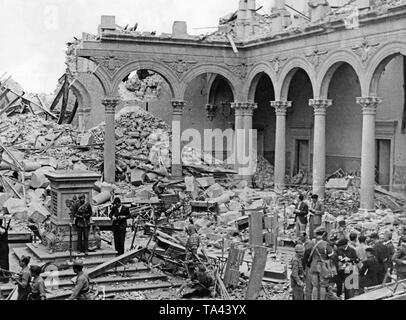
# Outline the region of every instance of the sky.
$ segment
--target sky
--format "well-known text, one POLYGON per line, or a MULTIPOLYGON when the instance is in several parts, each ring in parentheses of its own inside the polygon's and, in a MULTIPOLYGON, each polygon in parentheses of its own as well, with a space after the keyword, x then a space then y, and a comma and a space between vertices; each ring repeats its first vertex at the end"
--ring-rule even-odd
MULTIPOLYGON (((194 29, 205 27, 217 27, 219 18, 238 9, 239 0, 90 0, 0 0, 0 77, 6 72, 22 85, 26 92, 51 93, 55 90, 58 78, 65 72, 65 57, 66 43, 73 40, 73 37, 81 38, 82 32, 86 32, 96 34, 101 15, 115 15, 117 24, 121 26, 139 24, 138 31, 143 31, 171 32, 173 21, 178 20, 187 21, 189 34, 203 34, 216 29, 194 29)), ((274 0, 257 0, 257 7, 264 6, 260 13, 269 13, 274 0)), ((287 0, 288 4, 300 9, 304 8, 305 0, 287 0)))

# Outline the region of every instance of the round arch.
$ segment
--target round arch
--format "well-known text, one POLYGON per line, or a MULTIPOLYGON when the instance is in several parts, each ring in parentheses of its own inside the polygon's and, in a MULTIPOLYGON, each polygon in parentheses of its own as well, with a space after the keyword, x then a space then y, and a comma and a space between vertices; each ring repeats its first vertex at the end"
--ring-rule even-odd
POLYGON ((232 91, 235 101, 240 96, 237 94, 237 90, 239 83, 232 72, 228 69, 223 66, 219 65, 211 65, 200 65, 195 67, 190 70, 183 76, 180 90, 179 94, 181 99, 185 99, 184 98, 188 84, 194 79, 203 74, 208 73, 217 74, 222 76, 226 81, 229 85, 232 91))
POLYGON ((290 84, 297 71, 301 69, 306 73, 310 80, 312 86, 313 94, 314 96, 316 85, 316 79, 312 64, 303 58, 296 57, 288 61, 281 71, 280 77, 281 83, 279 90, 275 92, 275 100, 287 100, 289 91, 290 84))
POLYGON ((340 50, 332 53, 328 56, 326 61, 324 62, 319 71, 319 78, 317 79, 316 90, 315 98, 327 99, 329 87, 332 79, 334 75, 338 68, 345 64, 351 66, 360 81, 361 89, 362 91, 364 81, 363 76, 363 69, 359 60, 355 54, 346 50, 340 50))
POLYGON ((228 82, 227 79, 220 75, 216 75, 209 85, 208 103, 210 104, 214 104, 215 97, 216 97, 217 90, 219 86, 222 82, 226 82, 230 89, 232 91, 231 87, 228 82))
POLYGON ((243 92, 243 96, 246 97, 245 101, 254 101, 256 89, 259 81, 265 73, 270 79, 273 85, 273 90, 276 91, 277 79, 276 75, 268 64, 262 62, 257 64, 250 73, 247 78, 246 84, 244 85, 243 92))
POLYGON ((92 105, 91 97, 88 91, 81 81, 77 79, 76 78, 72 84, 71 83, 71 88, 73 92, 77 98, 79 102, 79 105, 81 109, 86 109, 91 107, 92 105))
POLYGON ((367 71, 366 78, 368 88, 366 96, 376 96, 378 91, 379 81, 381 77, 382 73, 389 62, 397 55, 401 54, 406 56, 406 42, 396 41, 387 44, 380 49, 375 54, 372 58, 367 71))
POLYGON ((123 80, 127 76, 132 72, 136 70, 140 70, 144 69, 149 70, 155 72, 164 78, 168 84, 170 88, 172 95, 173 99, 180 97, 179 82, 176 75, 174 73, 170 68, 160 62, 148 60, 140 60, 131 62, 125 65, 116 73, 112 82, 113 83, 112 88, 114 94, 118 92, 119 85, 123 80))

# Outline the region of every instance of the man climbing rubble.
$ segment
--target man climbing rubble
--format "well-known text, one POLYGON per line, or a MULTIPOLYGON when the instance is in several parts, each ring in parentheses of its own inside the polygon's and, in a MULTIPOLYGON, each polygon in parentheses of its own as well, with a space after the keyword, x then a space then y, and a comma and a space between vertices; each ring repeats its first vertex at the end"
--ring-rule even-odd
POLYGON ((188 238, 186 244, 186 260, 185 258, 188 274, 190 278, 193 278, 195 271, 196 261, 199 261, 198 257, 197 252, 200 245, 200 238, 197 232, 196 227, 192 224, 190 224, 185 230, 188 235, 188 238))
POLYGON ((211 289, 214 285, 214 281, 203 264, 199 264, 197 268, 195 268, 194 274, 192 278, 188 280, 188 282, 182 286, 179 290, 179 294, 182 294, 183 290, 188 286, 191 290, 181 297, 188 299, 188 298, 197 297, 202 298, 211 296, 211 289))
POLYGON ((312 280, 313 291, 312 292, 312 300, 326 300, 327 287, 329 286, 329 282, 331 278, 334 274, 331 262, 332 257, 334 256, 334 252, 331 246, 326 240, 327 234, 325 228, 321 227, 315 230, 316 237, 316 241, 317 241, 310 254, 307 263, 310 269, 312 280))

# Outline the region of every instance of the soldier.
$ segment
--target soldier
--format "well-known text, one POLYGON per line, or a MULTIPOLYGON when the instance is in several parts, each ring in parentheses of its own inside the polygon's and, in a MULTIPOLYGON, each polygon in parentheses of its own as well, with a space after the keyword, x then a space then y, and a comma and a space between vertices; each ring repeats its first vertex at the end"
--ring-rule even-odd
POLYGON ((40 275, 41 273, 41 267, 37 266, 31 266, 30 271, 31 269, 31 273, 33 280, 31 284, 31 292, 29 295, 28 300, 46 300, 46 295, 45 284, 43 279, 40 275))
POLYGON ((308 212, 309 211, 308 206, 304 201, 304 197, 303 195, 299 195, 298 202, 296 206, 296 208, 294 212, 295 213, 296 235, 298 239, 302 233, 306 231, 306 227, 308 222, 307 218, 308 212))
POLYGON ((76 275, 77 275, 75 286, 71 295, 67 300, 91 300, 90 297, 90 281, 89 277, 83 270, 83 261, 79 260, 76 260, 73 264, 73 270, 76 275))
POLYGON ((400 245, 397 250, 393 257, 393 261, 394 261, 397 274, 397 278, 398 280, 402 280, 406 279, 406 236, 402 236, 400 239, 400 245))
POLYGON ((18 291, 18 296, 17 300, 27 300, 31 290, 30 284, 31 282, 31 273, 29 267, 29 265, 31 258, 27 256, 22 256, 19 262, 19 264, 22 269, 20 274, 18 275, 13 276, 13 280, 17 283, 18 291))
POLYGON ((310 254, 307 262, 310 267, 310 271, 312 278, 312 283, 313 289, 312 296, 312 300, 326 300, 327 289, 330 280, 333 275, 330 259, 334 256, 334 252, 332 248, 329 243, 325 239, 326 235, 326 231, 324 227, 320 227, 315 230, 316 237, 316 241, 317 241, 310 254))
POLYGON ((304 300, 304 288, 305 284, 304 283, 305 275, 303 265, 303 259, 305 251, 305 247, 299 243, 295 248, 296 255, 291 262, 291 285, 293 296, 293 300, 304 300))
POLYGON ((86 197, 83 193, 79 198, 79 203, 76 208, 74 216, 75 218, 75 224, 77 228, 78 236, 78 251, 84 253, 86 256, 88 253, 88 247, 90 228, 90 221, 92 214, 92 208, 89 202, 86 202, 86 197))

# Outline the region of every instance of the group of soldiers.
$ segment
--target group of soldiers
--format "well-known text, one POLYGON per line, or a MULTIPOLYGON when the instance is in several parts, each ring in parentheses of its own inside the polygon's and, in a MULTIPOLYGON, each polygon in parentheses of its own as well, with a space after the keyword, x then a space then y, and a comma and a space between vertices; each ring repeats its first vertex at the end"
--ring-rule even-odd
POLYGON ((322 218, 324 214, 324 209, 316 194, 312 196, 310 205, 305 202, 304 197, 300 195, 295 209, 296 219, 296 232, 298 239, 295 249, 295 256, 291 262, 291 287, 294 300, 341 300, 344 292, 344 299, 349 299, 365 292, 365 288, 373 287, 397 279, 398 281, 406 279, 406 229, 404 226, 399 242, 395 245, 392 240, 392 232, 386 231, 384 235, 373 233, 367 237, 362 234, 348 231, 344 221, 340 221, 338 229, 328 233, 322 225, 322 218))

